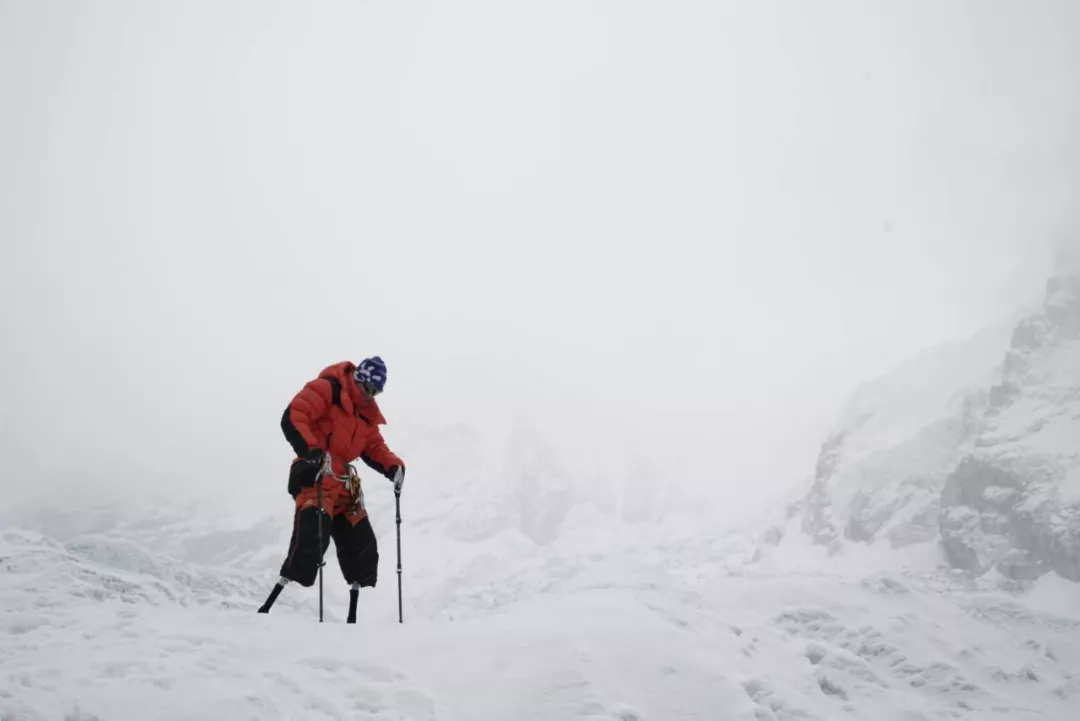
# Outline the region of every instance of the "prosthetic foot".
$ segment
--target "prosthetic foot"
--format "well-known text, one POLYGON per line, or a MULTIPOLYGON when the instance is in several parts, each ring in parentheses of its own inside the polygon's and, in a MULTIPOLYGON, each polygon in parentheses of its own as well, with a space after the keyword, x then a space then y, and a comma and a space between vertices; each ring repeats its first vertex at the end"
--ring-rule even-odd
POLYGON ((279 596, 285 585, 289 584, 289 579, 281 577, 270 593, 262 607, 259 608, 258 613, 264 614, 269 613, 270 609, 279 596))

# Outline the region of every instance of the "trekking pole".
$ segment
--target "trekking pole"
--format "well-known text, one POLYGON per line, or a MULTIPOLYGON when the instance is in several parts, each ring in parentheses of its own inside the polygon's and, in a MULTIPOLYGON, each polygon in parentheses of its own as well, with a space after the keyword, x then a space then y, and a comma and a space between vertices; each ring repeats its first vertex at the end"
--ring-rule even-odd
MULTIPOLYGON (((355 468, 352 464, 347 464, 347 468, 349 472, 348 486, 350 501, 349 512, 356 512, 358 508, 363 508, 362 495, 360 491, 360 480, 355 468)), ((349 609, 346 620, 346 624, 355 624, 359 591, 361 587, 359 581, 354 581, 350 583, 349 599, 349 609)))
POLYGON ((396 522, 397 526, 397 564, 398 586, 399 608, 399 623, 403 623, 402 588, 401 542, 401 524, 400 501, 401 491, 399 487, 395 487, 396 522))
POLYGON ((323 463, 316 478, 317 500, 317 509, 318 519, 317 523, 318 533, 318 543, 319 563, 318 567, 319 577, 319 622, 323 623, 323 578, 324 554, 322 520, 323 515, 322 498, 322 488, 321 481, 324 474, 330 473, 330 464, 331 462, 329 452, 325 452, 323 463))

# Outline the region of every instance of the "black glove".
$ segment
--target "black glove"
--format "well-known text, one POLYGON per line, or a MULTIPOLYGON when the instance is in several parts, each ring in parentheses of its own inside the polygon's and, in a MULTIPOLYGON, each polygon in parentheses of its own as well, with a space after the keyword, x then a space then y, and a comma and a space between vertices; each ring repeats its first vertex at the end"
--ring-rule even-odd
POLYGON ((387 471, 387 476, 394 484, 396 492, 400 493, 402 487, 404 482, 404 475, 405 471, 404 466, 392 465, 387 471))
POLYGON ((324 461, 325 454, 326 452, 320 448, 310 448, 303 457, 303 461, 312 465, 317 468, 321 467, 324 461))
POLYGON ((324 462, 325 452, 318 448, 312 448, 301 458, 294 461, 291 467, 289 476, 288 489, 289 494, 295 498, 303 488, 313 487, 324 462))

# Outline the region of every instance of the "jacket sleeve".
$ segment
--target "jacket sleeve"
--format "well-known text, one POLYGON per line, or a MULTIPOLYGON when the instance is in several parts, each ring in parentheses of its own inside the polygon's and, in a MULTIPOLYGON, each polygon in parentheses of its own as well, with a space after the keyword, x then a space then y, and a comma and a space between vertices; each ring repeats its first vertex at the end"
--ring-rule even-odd
POLYGON ((285 410, 281 422, 283 432, 297 456, 304 456, 311 448, 322 448, 323 442, 315 423, 328 414, 332 401, 332 387, 328 380, 320 378, 309 382, 296 395, 285 410))
POLYGON ((389 449, 378 429, 375 429, 373 433, 369 435, 369 440, 360 458, 364 463, 374 470, 392 480, 389 469, 394 466, 404 467, 403 461, 389 449))

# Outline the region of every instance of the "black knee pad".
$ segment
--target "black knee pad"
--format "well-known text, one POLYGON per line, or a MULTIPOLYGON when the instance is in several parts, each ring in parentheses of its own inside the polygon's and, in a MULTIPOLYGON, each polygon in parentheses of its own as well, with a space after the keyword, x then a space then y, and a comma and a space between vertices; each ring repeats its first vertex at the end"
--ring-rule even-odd
POLYGON ((280 575, 305 587, 311 587, 316 580, 319 564, 328 547, 332 532, 332 525, 326 515, 322 513, 322 547, 319 542, 319 523, 320 511, 316 508, 306 508, 297 512, 294 519, 294 527, 288 555, 280 570, 280 575))

